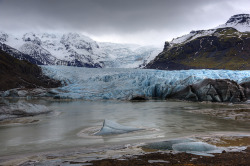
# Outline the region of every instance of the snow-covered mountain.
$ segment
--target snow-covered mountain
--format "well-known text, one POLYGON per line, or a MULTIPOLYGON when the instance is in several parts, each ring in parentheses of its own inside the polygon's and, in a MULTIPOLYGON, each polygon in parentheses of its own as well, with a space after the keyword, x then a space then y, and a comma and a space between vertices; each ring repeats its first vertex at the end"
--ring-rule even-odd
POLYGON ((231 27, 236 29, 240 32, 250 32, 250 14, 236 14, 238 15, 233 15, 226 23, 221 25, 215 28, 220 28, 231 27))
POLYGON ((157 69, 179 70, 184 69, 219 69, 242 70, 250 70, 250 14, 239 14, 231 17, 229 19, 226 23, 216 27, 212 29, 204 30, 191 31, 190 33, 177 38, 175 38, 171 41, 165 43, 164 50, 152 61, 146 65, 146 68, 157 69))
POLYGON ((144 66, 158 54, 161 50, 160 48, 152 47, 153 46, 144 47, 137 45, 126 44, 104 43, 99 43, 86 36, 76 33, 57 34, 51 33, 26 33, 22 35, 16 36, 12 34, 8 34, 0 31, 0 43, 8 46, 24 54, 28 55, 32 58, 40 62, 45 65, 59 65, 74 66, 83 67, 106 68, 111 68, 115 67, 124 68, 133 68, 140 67, 144 66))

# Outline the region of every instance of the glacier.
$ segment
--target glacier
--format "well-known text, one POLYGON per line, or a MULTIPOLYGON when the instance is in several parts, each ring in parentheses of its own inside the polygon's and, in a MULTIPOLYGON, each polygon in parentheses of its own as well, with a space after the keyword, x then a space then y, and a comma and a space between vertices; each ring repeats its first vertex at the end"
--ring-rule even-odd
POLYGON ((103 69, 93 68, 81 68, 70 66, 41 66, 44 74, 54 79, 62 81, 63 86, 58 88, 52 89, 51 92, 57 95, 58 98, 73 99, 96 100, 110 99, 119 100, 129 100, 136 96, 143 96, 151 98, 159 98, 163 99, 174 93, 183 89, 188 86, 199 82, 207 78, 214 79, 228 79, 236 81, 238 83, 246 82, 250 80, 250 70, 241 71, 223 70, 208 70, 204 69, 200 70, 190 70, 168 71, 148 69, 132 69, 110 68, 103 69))

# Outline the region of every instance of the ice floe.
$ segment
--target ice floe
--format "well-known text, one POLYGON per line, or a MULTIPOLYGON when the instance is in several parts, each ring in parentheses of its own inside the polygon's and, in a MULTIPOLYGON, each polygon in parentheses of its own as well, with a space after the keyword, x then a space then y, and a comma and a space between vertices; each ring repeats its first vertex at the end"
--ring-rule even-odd
MULTIPOLYGON (((202 152, 207 153, 218 152, 219 149, 216 146, 201 142, 184 142, 182 143, 174 144, 173 146, 173 150, 183 152, 202 152)), ((221 153, 221 150, 220 151, 221 153)))
POLYGON ((139 128, 135 128, 122 125, 119 124, 113 121, 109 120, 104 120, 103 125, 101 129, 101 130, 96 133, 95 134, 95 135, 100 136, 110 135, 117 134, 122 134, 135 131, 144 130, 144 129, 139 128))
POLYGON ((170 140, 158 142, 149 143, 143 146, 143 148, 149 149, 160 150, 173 150, 173 145, 176 144, 181 143, 194 142, 194 140, 192 139, 172 139, 174 140, 170 140))

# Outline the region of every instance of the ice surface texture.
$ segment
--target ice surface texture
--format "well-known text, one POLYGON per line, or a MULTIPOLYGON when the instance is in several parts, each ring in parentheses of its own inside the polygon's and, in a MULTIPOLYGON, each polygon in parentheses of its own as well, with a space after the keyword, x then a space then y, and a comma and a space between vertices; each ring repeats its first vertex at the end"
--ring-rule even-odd
POLYGON ((104 135, 121 134, 122 134, 135 131, 142 130, 144 129, 130 127, 121 125, 115 122, 108 120, 104 120, 103 125, 103 126, 100 131, 95 134, 96 135, 104 136, 104 135))
POLYGON ((164 150, 173 150, 173 145, 181 143, 194 142, 194 140, 190 139, 176 139, 172 140, 164 141, 160 142, 156 142, 150 143, 142 147, 149 149, 164 150))
POLYGON ((63 66, 42 66, 44 74, 55 79, 63 81, 64 86, 53 90, 61 98, 84 99, 88 100, 111 99, 128 100, 135 96, 155 97, 164 99, 170 95, 185 88, 186 86, 197 83, 207 78, 216 79, 229 79, 240 83, 244 82, 250 78, 250 71, 213 70, 191 70, 169 71, 142 69, 98 69, 82 68, 63 66))
POLYGON ((186 152, 212 152, 218 150, 218 148, 216 146, 201 142, 185 142, 183 143, 174 144, 173 146, 173 150, 177 151, 186 152))
POLYGON ((209 156, 214 156, 209 153, 220 153, 224 150, 222 148, 216 147, 216 146, 201 142, 196 142, 195 140, 186 138, 180 138, 182 139, 177 139, 159 142, 150 143, 143 146, 143 148, 149 149, 162 150, 172 150, 180 152, 185 152, 194 154, 198 155, 209 156))

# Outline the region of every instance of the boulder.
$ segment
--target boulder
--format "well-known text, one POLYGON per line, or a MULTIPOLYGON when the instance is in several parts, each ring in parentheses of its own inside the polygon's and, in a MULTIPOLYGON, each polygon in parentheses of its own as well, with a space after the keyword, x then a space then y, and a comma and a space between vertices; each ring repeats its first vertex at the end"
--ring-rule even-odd
POLYGON ((197 101, 201 101, 222 102, 237 102, 246 101, 247 99, 246 94, 249 93, 249 88, 247 92, 245 87, 244 89, 245 83, 243 87, 234 81, 227 79, 214 79, 216 80, 210 79, 205 79, 199 83, 187 86, 186 88, 171 95, 170 98, 174 98, 184 100, 197 101))
POLYGON ((250 99, 250 80, 249 82, 245 82, 240 84, 244 89, 244 91, 245 95, 248 100, 250 99))

